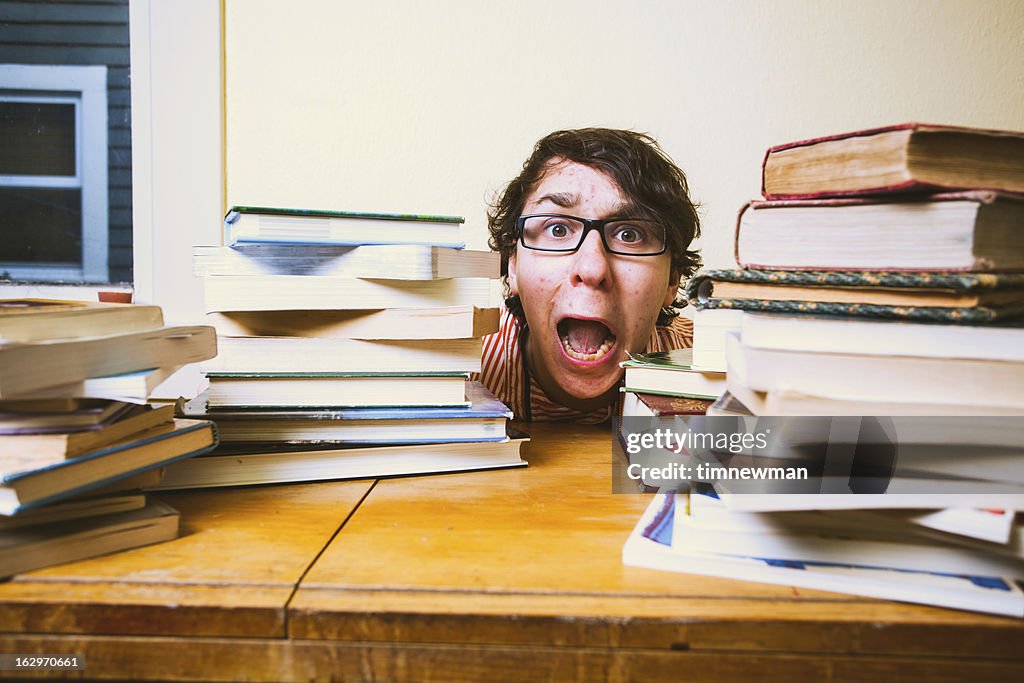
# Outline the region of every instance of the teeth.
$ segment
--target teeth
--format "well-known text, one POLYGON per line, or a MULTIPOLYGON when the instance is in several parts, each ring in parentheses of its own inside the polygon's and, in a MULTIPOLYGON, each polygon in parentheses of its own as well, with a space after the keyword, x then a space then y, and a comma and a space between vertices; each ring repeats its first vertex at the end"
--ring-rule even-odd
POLYGON ((593 353, 582 353, 573 349, 569 343, 568 335, 561 337, 561 341, 566 352, 569 356, 575 359, 587 361, 597 360, 606 355, 610 350, 615 341, 614 337, 607 338, 597 350, 593 353))

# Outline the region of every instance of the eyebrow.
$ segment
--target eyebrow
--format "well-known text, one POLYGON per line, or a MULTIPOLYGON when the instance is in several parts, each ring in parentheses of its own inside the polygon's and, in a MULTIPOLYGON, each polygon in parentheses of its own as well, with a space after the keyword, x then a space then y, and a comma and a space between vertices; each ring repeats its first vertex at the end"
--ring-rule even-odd
POLYGON ((579 193, 565 192, 547 193, 539 198, 533 203, 538 204, 548 201, 562 208, 570 208, 576 205, 580 199, 579 193))
MULTIPOLYGON (((571 208, 577 205, 580 200, 580 194, 571 192, 555 192, 543 195, 535 200, 532 204, 539 205, 547 201, 552 203, 559 207, 567 209, 571 208)), ((636 213, 637 208, 635 204, 627 201, 617 207, 614 211, 609 214, 609 218, 621 218, 628 217, 632 214, 636 213)))

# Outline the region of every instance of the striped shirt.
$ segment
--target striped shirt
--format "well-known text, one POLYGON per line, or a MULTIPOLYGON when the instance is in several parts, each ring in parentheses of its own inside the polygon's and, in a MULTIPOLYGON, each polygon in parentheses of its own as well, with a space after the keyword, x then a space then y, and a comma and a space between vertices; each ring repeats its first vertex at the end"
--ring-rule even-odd
MULTIPOLYGON (((481 366, 480 381, 515 413, 516 419, 521 420, 575 422, 582 424, 598 424, 621 412, 621 400, 611 405, 589 412, 574 410, 551 400, 524 367, 520 344, 522 329, 517 319, 506 309, 502 309, 500 329, 495 333, 484 337, 481 366), (528 400, 524 388, 525 381, 529 381, 528 400)), ((668 326, 655 328, 643 352, 655 352, 678 348, 688 348, 692 346, 692 321, 679 316, 668 326)))

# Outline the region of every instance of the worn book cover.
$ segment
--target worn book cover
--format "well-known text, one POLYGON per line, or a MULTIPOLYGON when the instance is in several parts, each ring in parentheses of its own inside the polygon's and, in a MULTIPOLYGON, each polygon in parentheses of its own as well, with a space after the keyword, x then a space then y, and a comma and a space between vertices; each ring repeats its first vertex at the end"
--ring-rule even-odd
POLYGON ((1019 132, 911 122, 786 143, 768 148, 762 166, 762 194, 767 199, 794 199, 886 193, 931 192, 953 189, 983 189, 1012 192, 1024 192, 1024 133, 1019 132))
POLYGON ((1024 196, 1004 193, 973 191, 936 194, 748 202, 738 213, 734 243, 736 261, 741 267, 797 270, 1012 271, 1024 270, 1024 238, 1019 227, 1024 219, 1024 196))
POLYGON ((791 271, 777 270, 720 269, 704 271, 694 276, 686 286, 686 297, 698 310, 731 309, 777 313, 867 317, 977 325, 1024 317, 1024 274, 903 272, 791 271), (1000 293, 1005 301, 998 304, 963 306, 933 306, 927 300, 930 295, 942 291, 982 296, 1000 293), (815 288, 826 294, 829 290, 845 291, 862 300, 838 301, 782 298, 790 287, 815 288), (719 283, 755 284, 772 288, 763 290, 761 298, 734 298, 717 296, 715 290, 719 283), (869 294, 873 291, 916 295, 920 302, 915 305, 872 304, 869 294))

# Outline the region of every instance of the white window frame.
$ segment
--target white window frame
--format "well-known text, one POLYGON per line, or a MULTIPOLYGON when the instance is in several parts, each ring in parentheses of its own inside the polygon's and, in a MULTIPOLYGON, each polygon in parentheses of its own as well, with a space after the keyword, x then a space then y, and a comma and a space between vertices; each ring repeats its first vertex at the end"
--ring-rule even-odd
POLYGON ((7 271, 14 280, 37 281, 69 280, 87 282, 107 282, 109 278, 108 256, 109 234, 107 66, 35 65, 1 64, 0 69, 0 101, 13 101, 51 103, 71 103, 75 105, 76 135, 76 173, 72 176, 38 176, 0 175, 0 187, 19 187, 82 188, 82 250, 80 268, 57 264, 14 262, 0 262, 0 271, 7 271))

